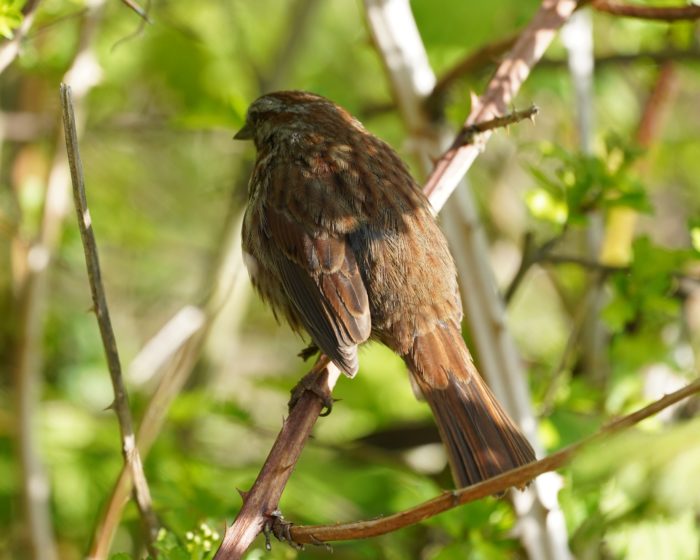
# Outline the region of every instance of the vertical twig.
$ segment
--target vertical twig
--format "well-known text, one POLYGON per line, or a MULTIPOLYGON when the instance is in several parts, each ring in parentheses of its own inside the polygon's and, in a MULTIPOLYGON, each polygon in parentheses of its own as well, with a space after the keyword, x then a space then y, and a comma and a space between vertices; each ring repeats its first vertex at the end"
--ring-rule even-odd
POLYGON ((297 56, 299 49, 302 45, 310 23, 313 19, 314 13, 319 4, 319 0, 297 0, 293 2, 289 2, 290 18, 285 37, 277 49, 275 57, 269 69, 259 77, 258 89, 263 93, 277 90, 285 83, 290 72, 293 68, 293 62, 297 56))
POLYGON ((120 429, 124 462, 129 466, 134 482, 134 496, 146 530, 149 544, 156 538, 158 524, 152 509, 151 499, 139 453, 135 443, 135 439, 127 392, 123 382, 118 351, 102 283, 97 248, 86 198, 83 173, 71 96, 71 88, 63 83, 60 90, 63 120, 67 152, 73 187, 73 197, 85 255, 91 294, 104 348, 115 397, 112 406, 117 416, 120 429))

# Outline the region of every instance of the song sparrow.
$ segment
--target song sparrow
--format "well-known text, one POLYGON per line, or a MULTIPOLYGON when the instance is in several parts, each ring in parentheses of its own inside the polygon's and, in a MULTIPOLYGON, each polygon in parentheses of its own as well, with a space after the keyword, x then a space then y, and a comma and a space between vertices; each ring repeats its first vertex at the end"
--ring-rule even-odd
POLYGON ((357 346, 370 339, 382 342, 402 357, 433 413, 448 454, 455 482, 463 487, 534 460, 532 447, 500 406, 476 370, 460 332, 462 313, 455 268, 445 239, 431 213, 430 204, 394 150, 364 129, 361 123, 328 99, 302 91, 283 91, 262 96, 249 107, 246 123, 234 138, 254 140, 258 155, 250 181, 243 231, 244 258, 253 283, 260 295, 298 331, 305 329, 317 347, 351 378, 358 370, 357 346))

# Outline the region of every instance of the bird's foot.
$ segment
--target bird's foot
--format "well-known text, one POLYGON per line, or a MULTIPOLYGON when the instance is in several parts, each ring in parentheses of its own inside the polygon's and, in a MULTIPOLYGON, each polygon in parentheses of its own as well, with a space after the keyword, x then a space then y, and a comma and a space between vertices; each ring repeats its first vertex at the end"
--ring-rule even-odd
POLYGON ((281 542, 287 542, 289 545, 298 550, 303 550, 303 545, 295 541, 291 535, 291 529, 294 524, 285 520, 280 510, 277 509, 265 516, 266 520, 263 526, 263 532, 265 540, 265 547, 267 551, 271 551, 271 535, 281 542))
POLYGON ((317 396, 322 403, 323 408, 319 416, 328 416, 332 411, 334 400, 330 395, 326 384, 321 382, 326 378, 325 368, 329 362, 328 358, 322 355, 319 360, 311 371, 303 377, 291 391, 291 397, 288 403, 288 408, 290 412, 298 402, 307 390, 317 396))

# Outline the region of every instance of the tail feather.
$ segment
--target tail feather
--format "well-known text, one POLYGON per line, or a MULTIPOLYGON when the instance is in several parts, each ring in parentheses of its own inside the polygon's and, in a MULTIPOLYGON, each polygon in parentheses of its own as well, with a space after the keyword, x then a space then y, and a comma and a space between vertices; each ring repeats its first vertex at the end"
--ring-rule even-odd
POLYGON ((411 353, 405 358, 418 386, 432 410, 446 449, 455 482, 461 487, 473 484, 535 460, 534 451, 525 437, 503 409, 476 370, 459 332, 454 328, 439 327, 430 333, 417 337, 411 353))

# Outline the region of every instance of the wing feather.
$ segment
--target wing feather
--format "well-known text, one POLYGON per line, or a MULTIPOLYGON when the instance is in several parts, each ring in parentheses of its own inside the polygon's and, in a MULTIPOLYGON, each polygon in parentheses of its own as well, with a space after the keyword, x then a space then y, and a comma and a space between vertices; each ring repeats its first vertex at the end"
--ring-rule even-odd
POLYGON ((349 375, 354 375, 358 370, 357 345, 367 340, 371 332, 371 322, 368 297, 360 271, 353 252, 344 236, 334 236, 321 232, 309 232, 282 210, 268 209, 266 216, 266 230, 276 249, 278 271, 284 288, 302 323, 318 347, 349 375))

